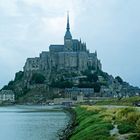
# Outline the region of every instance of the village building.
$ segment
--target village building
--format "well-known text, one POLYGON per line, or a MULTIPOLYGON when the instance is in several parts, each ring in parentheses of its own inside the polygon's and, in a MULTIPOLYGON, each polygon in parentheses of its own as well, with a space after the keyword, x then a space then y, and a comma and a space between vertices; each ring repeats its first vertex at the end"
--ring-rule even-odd
POLYGON ((86 97, 90 97, 94 96, 94 88, 82 88, 75 87, 71 88, 67 88, 64 90, 65 94, 66 97, 69 98, 77 100, 78 95, 80 99, 81 96, 86 97))
POLYGON ((8 101, 11 102, 15 102, 15 95, 13 91, 11 90, 3 90, 1 91, 0 92, 0 102, 8 101))

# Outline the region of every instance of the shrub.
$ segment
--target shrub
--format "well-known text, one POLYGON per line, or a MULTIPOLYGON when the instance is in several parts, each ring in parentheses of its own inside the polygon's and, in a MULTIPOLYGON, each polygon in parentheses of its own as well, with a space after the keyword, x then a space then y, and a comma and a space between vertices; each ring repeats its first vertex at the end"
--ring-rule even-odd
POLYGON ((135 130, 135 125, 134 124, 130 124, 125 122, 120 122, 122 123, 118 125, 119 132, 120 134, 124 134, 130 132, 134 132, 135 130))
POLYGON ((131 123, 136 123, 139 118, 140 118, 140 114, 137 112, 132 112, 128 113, 127 117, 127 121, 131 123))
POLYGON ((128 114, 131 113, 133 113, 137 110, 133 108, 121 108, 117 113, 116 115, 119 120, 127 120, 128 114))
POLYGON ((140 140, 140 136, 136 134, 137 135, 131 135, 129 138, 129 140, 140 140))

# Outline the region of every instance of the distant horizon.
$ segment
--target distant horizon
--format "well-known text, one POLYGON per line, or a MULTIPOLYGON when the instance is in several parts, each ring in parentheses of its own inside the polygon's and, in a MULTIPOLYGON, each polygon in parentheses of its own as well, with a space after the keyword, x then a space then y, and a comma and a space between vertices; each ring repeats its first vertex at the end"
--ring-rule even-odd
POLYGON ((0 53, 1 51, 0 59, 0 63, 1 67, 0 72, 0 89, 11 80, 14 79, 15 73, 23 69, 25 62, 28 57, 37 57, 43 51, 49 51, 49 44, 62 44, 65 32, 66 26, 66 15, 69 8, 70 17, 71 31, 73 38, 78 38, 87 43, 87 47, 91 52, 95 52, 97 49, 98 57, 101 61, 103 67, 102 69, 109 74, 114 76, 119 76, 125 81, 129 83, 134 86, 140 87, 140 80, 139 75, 140 67, 139 63, 140 57, 139 53, 140 51, 140 8, 139 10, 140 1, 136 0, 132 2, 133 1, 128 0, 127 2, 124 0, 110 0, 106 1, 100 0, 96 1, 96 0, 91 1, 87 0, 83 2, 83 0, 71 1, 58 0, 57 2, 53 0, 29 0, 21 0, 20 2, 16 0, 2 0, 0 3, 0 15, 1 19, 0 28, 0 53))

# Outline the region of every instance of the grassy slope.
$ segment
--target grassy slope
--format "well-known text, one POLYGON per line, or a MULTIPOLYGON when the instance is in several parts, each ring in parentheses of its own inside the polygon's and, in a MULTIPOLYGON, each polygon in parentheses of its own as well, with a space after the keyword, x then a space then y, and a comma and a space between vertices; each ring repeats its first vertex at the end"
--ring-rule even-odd
POLYGON ((97 108, 93 110, 87 110, 87 108, 81 107, 77 107, 75 110, 77 115, 77 118, 76 122, 78 125, 73 134, 73 135, 70 140, 101 140, 110 140, 114 139, 110 137, 109 132, 113 127, 111 123, 112 122, 105 121, 103 116, 99 113, 103 110, 98 108, 97 108))
POLYGON ((132 133, 135 135, 130 135, 129 140, 139 140, 140 138, 140 113, 136 110, 132 108, 123 108, 107 109, 95 106, 83 106, 79 107, 76 107, 75 109, 77 116, 76 122, 77 126, 74 131, 72 137, 71 136, 70 140, 115 140, 117 136, 115 136, 111 137, 109 132, 113 127, 112 122, 113 122, 118 125, 120 135, 123 134, 127 134, 132 133))

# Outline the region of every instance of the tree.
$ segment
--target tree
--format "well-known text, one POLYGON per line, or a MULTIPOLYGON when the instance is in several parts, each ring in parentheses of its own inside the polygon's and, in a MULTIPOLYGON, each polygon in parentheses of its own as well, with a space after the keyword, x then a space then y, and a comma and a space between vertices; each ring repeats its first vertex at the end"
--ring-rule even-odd
POLYGON ((10 90, 9 86, 7 85, 6 85, 1 89, 4 90, 10 90))
POLYGON ((103 77, 107 82, 109 78, 109 77, 108 73, 101 71, 103 70, 98 70, 97 74, 98 72, 98 76, 99 75, 103 77))
POLYGON ((93 74, 91 70, 85 70, 85 71, 81 73, 86 76, 87 76, 87 81, 88 81, 92 83, 93 82, 97 82, 98 80, 98 73, 96 72, 94 73, 93 74))
POLYGON ((123 81, 121 77, 118 76, 114 78, 121 84, 123 83, 123 81))
POLYGON ((97 73, 91 74, 91 73, 87 75, 87 80, 90 82, 97 82, 98 81, 98 77, 97 73))
POLYGON ((24 72, 20 71, 15 74, 15 78, 14 81, 18 81, 21 80, 24 74, 24 72))
POLYGON ((64 88, 72 88, 73 87, 73 83, 68 81, 52 81, 51 86, 51 87, 64 88))
POLYGON ((43 84, 45 80, 45 78, 42 74, 38 73, 34 73, 31 78, 30 83, 33 84, 43 84))
POLYGON ((9 80, 8 86, 13 86, 14 85, 14 81, 12 79, 10 82, 9 80))
POLYGON ((81 88, 93 88, 93 84, 92 83, 84 82, 86 83, 82 82, 84 83, 79 83, 78 87, 81 88))

